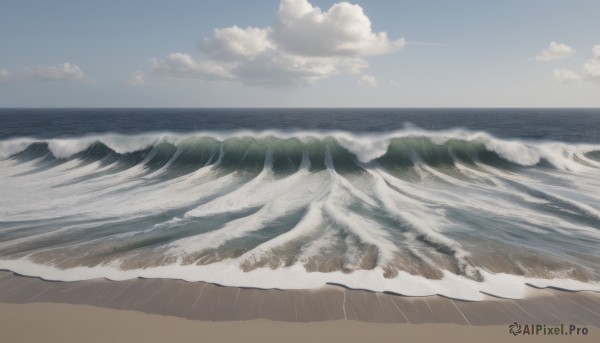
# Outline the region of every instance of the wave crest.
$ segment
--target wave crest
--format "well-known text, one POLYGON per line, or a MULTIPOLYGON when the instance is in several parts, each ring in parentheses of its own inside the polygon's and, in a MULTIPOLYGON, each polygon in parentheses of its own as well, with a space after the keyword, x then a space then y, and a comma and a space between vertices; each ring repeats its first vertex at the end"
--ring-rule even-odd
POLYGON ((323 161, 325 150, 331 149, 336 167, 344 168, 354 164, 380 163, 385 166, 399 168, 412 166, 416 160, 423 161, 433 166, 451 165, 456 161, 471 163, 476 161, 496 165, 534 166, 544 164, 563 170, 576 170, 581 163, 595 165, 598 160, 596 155, 600 154, 600 147, 587 144, 569 144, 557 142, 529 142, 514 140, 502 140, 482 132, 453 131, 435 132, 406 130, 385 134, 367 134, 361 135, 344 132, 248 132, 179 134, 161 133, 129 136, 112 134, 71 138, 42 140, 27 138, 12 139, 0 142, 0 158, 14 158, 28 161, 43 156, 58 159, 121 159, 129 160, 152 154, 154 159, 147 161, 150 165, 171 160, 176 164, 189 165, 201 165, 215 161, 219 153, 223 155, 225 165, 253 168, 263 166, 267 150, 272 151, 276 169, 297 168, 304 152, 308 152, 312 162, 323 161))

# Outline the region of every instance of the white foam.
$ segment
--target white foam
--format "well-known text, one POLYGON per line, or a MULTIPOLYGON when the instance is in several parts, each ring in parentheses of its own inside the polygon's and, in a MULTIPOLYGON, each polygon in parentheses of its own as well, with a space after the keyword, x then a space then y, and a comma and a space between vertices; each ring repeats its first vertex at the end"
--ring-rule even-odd
POLYGON ((322 198, 327 189, 328 180, 321 174, 309 174, 305 168, 288 177, 280 180, 274 180, 266 175, 255 179, 234 191, 186 213, 186 218, 196 218, 221 213, 237 213, 255 207, 262 206, 256 213, 230 222, 220 229, 192 237, 179 240, 170 244, 171 250, 178 255, 187 254, 217 247, 230 240, 261 229, 267 224, 277 219, 282 218, 291 213, 306 207, 322 198))
POLYGON ((520 142, 510 141, 503 141, 495 139, 489 139, 485 142, 486 148, 497 153, 502 157, 509 161, 525 166, 532 166, 540 162, 540 154, 536 149, 528 146, 520 142))
POLYGON ((100 142, 120 154, 144 150, 161 142, 177 145, 188 139, 200 137, 208 137, 223 141, 231 138, 248 137, 258 139, 272 137, 282 139, 297 138, 304 142, 333 138, 357 157, 359 161, 366 163, 384 155, 392 138, 423 137, 431 139, 434 143, 443 144, 449 140, 454 139, 483 143, 490 150, 496 152, 502 157, 514 163, 526 166, 536 165, 544 157, 558 168, 570 170, 579 166, 573 162, 573 156, 582 157, 586 152, 600 150, 600 146, 587 144, 574 145, 557 142, 539 142, 497 138, 485 132, 473 132, 455 129, 451 130, 429 131, 413 128, 384 133, 352 133, 340 131, 285 131, 277 130, 255 131, 247 130, 214 132, 201 131, 189 133, 154 132, 134 135, 126 135, 110 133, 69 138, 51 139, 17 138, 0 141, 0 160, 21 151, 33 143, 48 143, 50 151, 57 157, 66 158, 84 150, 94 143, 100 142))
POLYGON ((600 292, 600 283, 588 283, 566 279, 540 279, 504 274, 493 274, 482 270, 484 282, 476 281, 446 272, 441 280, 433 280, 400 271, 397 277, 388 279, 383 277, 384 271, 380 268, 369 270, 358 270, 351 273, 335 272, 324 273, 318 272, 306 272, 302 266, 298 265, 276 269, 260 268, 244 273, 235 261, 226 261, 209 265, 173 265, 135 270, 119 270, 115 264, 96 267, 79 267, 61 270, 53 267, 31 263, 25 260, 13 260, 11 261, 0 261, 0 268, 11 270, 22 275, 40 277, 46 280, 61 281, 75 281, 102 278, 118 281, 140 278, 155 278, 178 279, 192 282, 201 281, 236 287, 250 287, 266 289, 316 289, 331 283, 344 285, 350 288, 371 290, 378 292, 392 292, 408 296, 419 296, 442 295, 450 298, 477 301, 487 299, 486 294, 504 298, 517 299, 525 298, 528 294, 527 283, 539 287, 553 287, 572 290, 600 292))
MULTIPOLYGON (((143 164, 155 156, 151 152, 142 163, 118 173, 95 177, 83 182, 73 182, 94 173, 109 170, 109 166, 72 160, 45 170, 36 170, 38 161, 17 163, 12 160, 0 161, 0 188, 11 197, 0 198, 0 216, 5 222, 58 220, 62 217, 81 220, 83 224, 71 224, 67 221, 57 230, 5 241, 0 247, 17 246, 75 230, 88 230, 96 225, 107 224, 163 213, 168 210, 193 208, 182 218, 166 218, 163 222, 114 236, 125 239, 136 233, 175 228, 183 220, 201 220, 214 214, 237 213, 256 208, 256 213, 231 221, 214 231, 181 239, 162 246, 168 255, 183 257, 195 252, 218 247, 229 241, 257 231, 279 219, 306 208, 307 212, 293 228, 261 244, 238 258, 203 266, 175 264, 161 267, 127 270, 119 270, 119 262, 92 268, 59 269, 23 260, 0 259, 0 268, 53 280, 69 281, 104 277, 120 280, 142 277, 167 278, 213 282, 225 285, 267 288, 318 288, 329 282, 357 288, 419 296, 437 294, 468 300, 482 300, 485 293, 511 298, 522 298, 527 292, 526 282, 537 286, 600 291, 599 283, 570 280, 558 274, 554 279, 538 279, 476 270, 485 278, 482 283, 444 270, 442 280, 430 280, 401 271, 396 278, 384 279, 382 268, 392 261, 401 246, 395 239, 400 236, 408 247, 420 235, 453 249, 461 267, 469 273, 474 267, 465 261, 472 248, 450 234, 456 229, 477 236, 477 228, 460 221, 453 222, 446 214, 451 211, 483 220, 512 223, 512 229, 543 241, 548 234, 565 245, 548 243, 547 249, 561 257, 569 255, 562 250, 577 239, 582 246, 599 243, 600 235, 592 220, 600 219, 598 163, 584 156, 587 151, 600 150, 597 146, 498 139, 486 134, 456 130, 436 132, 409 129, 387 134, 353 134, 341 132, 285 132, 281 131, 174 134, 158 133, 129 136, 112 134, 50 140, 23 138, 0 141, 0 159, 23 150, 34 142, 46 142, 55 157, 70 157, 99 141, 119 153, 139 151, 163 142, 176 145, 192 137, 212 137, 221 142, 233 137, 255 137, 298 138, 303 141, 333 138, 356 156, 365 172, 347 176, 337 173, 330 150, 325 151, 325 171, 311 172, 308 153, 304 152, 300 168, 296 173, 280 179, 273 172, 273 152, 267 149, 263 171, 251 180, 240 171, 222 175, 217 169, 225 154, 221 146, 218 161, 184 176, 160 180, 181 150, 163 167, 149 174, 143 164), (390 140, 401 137, 427 137, 440 144, 452 139, 481 142, 507 160, 525 166, 532 166, 544 159, 557 168, 525 168, 519 172, 504 171, 479 162, 474 166, 455 163, 456 171, 460 176, 432 167, 414 154, 415 172, 430 179, 425 182, 409 182, 396 177, 372 161, 386 153, 390 140), (310 258, 318 256, 334 244, 345 245, 344 266, 354 270, 361 253, 358 248, 363 243, 377 247, 379 252, 377 268, 352 272, 308 273, 302 265, 310 258), (239 269, 240 263, 260 257, 298 238, 307 238, 294 266, 275 269, 261 268, 245 273, 239 269), (398 232, 372 215, 373 211, 408 225, 408 232, 398 232), (581 221, 546 210, 552 205, 572 216, 580 216, 581 221), (549 199, 538 198, 535 192, 545 193, 549 199)), ((564 258, 564 263, 589 270, 593 263, 583 257, 564 258)), ((417 255, 427 262, 427 254, 417 255)))
POLYGON ((338 135, 336 137, 342 146, 346 148, 358 158, 362 162, 366 163, 382 156, 387 152, 389 145, 389 139, 379 139, 372 137, 367 137, 344 135, 338 135))
POLYGON ((5 159, 14 154, 21 152, 27 148, 31 144, 36 142, 36 139, 26 138, 17 138, 13 139, 5 140, 0 141, 0 159, 5 159))
POLYGON ((322 204, 319 202, 313 202, 309 207, 306 213, 300 221, 290 230, 280 235, 261 244, 238 258, 240 261, 251 260, 258 261, 260 257, 274 248, 281 246, 293 240, 313 233, 321 225, 323 221, 321 208, 322 204))

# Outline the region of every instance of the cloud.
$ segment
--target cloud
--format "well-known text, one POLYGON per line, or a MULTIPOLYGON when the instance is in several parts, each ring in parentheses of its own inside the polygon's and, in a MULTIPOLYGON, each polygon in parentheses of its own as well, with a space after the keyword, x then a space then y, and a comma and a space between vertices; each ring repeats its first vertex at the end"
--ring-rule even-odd
POLYGON ((593 58, 586 60, 582 66, 581 72, 576 72, 566 69, 558 69, 554 70, 554 78, 562 82, 575 81, 585 80, 587 81, 600 82, 600 44, 596 45, 591 49, 593 58))
POLYGON ((600 59, 595 59, 593 60, 588 60, 583 66, 583 73, 585 78, 589 80, 594 81, 600 82, 600 59))
POLYGON ((273 41, 284 50, 290 53, 305 56, 359 56, 383 54, 395 51, 405 45, 405 39, 390 41, 385 32, 373 33, 371 26, 371 22, 359 5, 355 5, 345 2, 335 3, 326 13, 317 7, 313 7, 307 0, 282 0, 271 34, 273 41))
POLYGON ((600 43, 592 48, 593 59, 588 60, 584 63, 583 68, 583 73, 585 78, 592 81, 600 82, 600 43))
POLYGON ((575 53, 575 50, 567 45, 563 44, 556 43, 555 41, 551 41, 547 49, 543 51, 535 57, 536 61, 541 62, 546 62, 556 60, 560 60, 565 59, 571 56, 575 53))
POLYGON ((577 73, 567 69, 555 69, 553 73, 555 79, 559 81, 564 82, 577 81, 582 79, 581 75, 577 73))
POLYGON ((84 81, 88 80, 84 73, 82 71, 79 66, 69 63, 64 63, 59 65, 49 66, 35 66, 26 68, 21 72, 24 79, 36 81, 84 81))
POLYGON ((8 70, 2 69, 0 69, 0 83, 3 83, 9 81, 11 78, 11 74, 8 70))
POLYGON ((595 59, 600 59, 600 43, 599 45, 595 45, 592 49, 592 52, 595 59))
POLYGON ((152 69, 151 74, 153 76, 169 78, 197 78, 208 79, 229 78, 229 71, 226 67, 226 65, 215 60, 208 60, 201 63, 196 62, 193 57, 188 54, 178 52, 169 54, 166 58, 161 60, 155 59, 151 60, 152 69))
POLYGON ((34 66, 26 67, 16 72, 12 72, 4 69, 0 69, 0 83, 47 81, 78 82, 95 82, 86 76, 78 65, 66 62, 62 64, 46 66, 34 66))
POLYGON ((595 59, 600 59, 600 43, 599 45, 595 45, 592 49, 592 52, 595 59))
POLYGON ((144 73, 140 71, 136 71, 132 73, 132 74, 129 78, 124 80, 124 84, 125 83, 132 86, 137 86, 144 85, 146 82, 144 73))
POLYGON ((177 79, 226 80, 261 86, 310 85, 319 80, 343 73, 358 74, 368 67, 366 56, 386 54, 396 51, 405 45, 404 39, 390 40, 385 32, 372 32, 371 22, 360 6, 342 2, 335 4, 325 12, 313 6, 306 0, 281 0, 279 9, 271 26, 261 28, 253 27, 241 28, 237 26, 215 29, 213 37, 204 39, 200 44, 200 49, 204 55, 203 59, 197 60, 189 54, 179 52, 169 54, 164 59, 151 59, 151 68, 147 74, 153 77, 177 79))
POLYGON ((360 85, 366 86, 375 87, 377 86, 377 82, 375 77, 370 75, 364 74, 358 79, 357 83, 360 85))
POLYGON ((270 48, 274 48, 269 38, 270 29, 263 29, 251 27, 244 29, 234 26, 227 28, 214 30, 214 39, 205 39, 200 49, 213 59, 219 59, 227 61, 235 61, 241 58, 253 59, 259 54, 270 48))

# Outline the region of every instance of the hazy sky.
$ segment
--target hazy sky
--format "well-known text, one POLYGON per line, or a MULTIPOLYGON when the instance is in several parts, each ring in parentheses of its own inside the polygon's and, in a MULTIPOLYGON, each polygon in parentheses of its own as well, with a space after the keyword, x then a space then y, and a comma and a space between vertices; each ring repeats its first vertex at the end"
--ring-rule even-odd
POLYGON ((130 107, 244 107, 322 107, 596 107, 600 106, 600 1, 596 0, 367 0, 344 2, 317 0, 112 1, 62 0, 0 0, 0 107, 130 107))

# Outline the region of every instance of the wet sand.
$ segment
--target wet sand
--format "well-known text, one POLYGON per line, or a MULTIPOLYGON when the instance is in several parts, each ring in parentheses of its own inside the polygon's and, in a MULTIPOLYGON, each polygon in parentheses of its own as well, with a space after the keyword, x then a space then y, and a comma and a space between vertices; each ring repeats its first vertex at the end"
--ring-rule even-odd
POLYGON ((136 279, 125 281, 113 281, 102 279, 73 282, 52 282, 30 277, 19 276, 7 271, 0 271, 0 325, 5 338, 10 332, 18 334, 8 341, 37 341, 28 328, 42 327, 52 338, 45 341, 61 340, 72 331, 74 335, 86 333, 86 324, 93 332, 103 326, 110 328, 113 322, 122 329, 105 329, 103 341, 113 341, 110 335, 118 335, 124 341, 137 330, 142 330, 158 341, 170 332, 182 330, 181 342, 187 340, 198 341, 204 334, 226 332, 231 341, 244 338, 243 332, 257 330, 259 337, 267 337, 268 332, 289 333, 297 329, 307 335, 315 334, 312 329, 338 335, 340 330, 350 339, 358 339, 362 331, 377 335, 395 335, 413 333, 419 335, 439 335, 439 339, 452 335, 498 335, 506 340, 542 338, 546 341, 553 337, 541 336, 513 337, 508 334, 508 324, 512 323, 553 325, 572 324, 588 326, 589 336, 570 337, 579 340, 588 339, 600 331, 600 294, 592 292, 577 292, 531 289, 527 299, 513 300, 489 297, 486 301, 470 302, 436 296, 426 297, 410 297, 359 290, 353 290, 333 285, 314 290, 268 290, 228 287, 205 283, 158 279, 136 279), (71 327, 71 317, 83 322, 81 328, 65 332, 52 331, 51 322, 63 323, 64 328, 71 327), (183 327, 171 330, 170 325, 183 327), (380 325, 392 323, 410 325, 380 325), (157 330, 157 334, 150 335, 151 330, 157 330))

